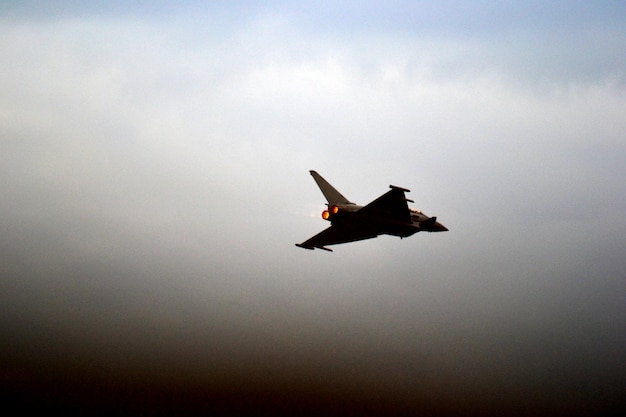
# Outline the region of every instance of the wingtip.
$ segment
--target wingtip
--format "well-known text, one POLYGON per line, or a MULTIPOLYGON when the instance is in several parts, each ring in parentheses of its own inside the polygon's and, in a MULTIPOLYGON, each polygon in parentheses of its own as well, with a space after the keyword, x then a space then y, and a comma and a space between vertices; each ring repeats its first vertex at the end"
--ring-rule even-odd
POLYGON ((308 247, 298 243, 296 243, 295 246, 306 249, 310 250, 314 250, 314 248, 312 247, 308 247))
POLYGON ((389 188, 392 189, 403 191, 406 192, 410 192, 410 190, 406 188, 397 186, 395 185, 391 185, 390 183, 389 188))
POLYGON ((300 244, 296 243, 295 246, 306 249, 310 250, 319 249, 330 252, 333 252, 333 250, 329 248, 322 246, 312 246, 314 247, 309 246, 305 246, 302 244, 300 244))

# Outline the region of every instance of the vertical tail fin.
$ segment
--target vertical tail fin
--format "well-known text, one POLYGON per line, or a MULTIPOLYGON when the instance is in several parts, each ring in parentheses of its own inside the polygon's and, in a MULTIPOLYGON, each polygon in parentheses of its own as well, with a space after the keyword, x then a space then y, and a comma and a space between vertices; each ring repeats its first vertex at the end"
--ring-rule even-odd
POLYGON ((316 171, 312 170, 310 172, 329 204, 355 204, 351 202, 331 185, 320 175, 316 171))

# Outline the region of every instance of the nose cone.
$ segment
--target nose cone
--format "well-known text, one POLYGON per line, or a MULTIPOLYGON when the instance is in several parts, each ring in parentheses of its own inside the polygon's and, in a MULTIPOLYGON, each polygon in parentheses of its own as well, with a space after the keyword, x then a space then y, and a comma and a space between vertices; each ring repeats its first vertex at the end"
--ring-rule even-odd
POLYGON ((436 222, 433 227, 432 230, 434 232, 444 232, 449 230, 443 225, 438 222, 436 222))
POLYGON ((434 216, 420 223, 420 228, 422 231, 435 232, 441 232, 448 231, 448 229, 440 223, 436 221, 438 217, 434 216))

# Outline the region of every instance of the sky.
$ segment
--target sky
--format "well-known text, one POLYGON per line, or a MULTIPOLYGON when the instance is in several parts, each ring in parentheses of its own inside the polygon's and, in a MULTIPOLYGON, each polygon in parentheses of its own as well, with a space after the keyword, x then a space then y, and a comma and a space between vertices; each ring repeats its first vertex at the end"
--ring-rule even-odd
POLYGON ((372 415, 388 413, 434 415, 618 415, 625 407, 626 315, 626 4, 620 1, 545 1, 238 2, 6 1, 0 5, 0 319, 2 388, 17 406, 39 410, 148 414, 210 412, 372 415), (414 205, 449 228, 448 233, 419 233, 406 240, 389 236, 333 247, 334 253, 294 247, 328 226, 320 216, 326 201, 308 172, 314 168, 350 200, 365 205, 388 190, 389 183, 408 188, 414 205))

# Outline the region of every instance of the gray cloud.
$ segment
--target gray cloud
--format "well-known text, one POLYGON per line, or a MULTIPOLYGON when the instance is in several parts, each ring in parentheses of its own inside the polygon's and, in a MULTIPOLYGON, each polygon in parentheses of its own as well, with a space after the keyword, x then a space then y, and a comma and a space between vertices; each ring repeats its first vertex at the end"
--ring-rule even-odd
MULTIPOLYGON (((623 317, 625 175, 623 61, 614 18, 596 12, 588 21, 571 11, 569 21, 588 23, 582 31, 558 22, 549 42, 542 42, 553 19, 532 23, 528 16, 510 30, 482 25, 481 14, 467 22, 474 36, 442 31, 393 30, 381 19, 368 18, 375 29, 350 32, 331 19, 325 31, 313 31, 296 8, 266 8, 240 21, 181 11, 166 19, 160 12, 139 18, 136 13, 60 15, 47 19, 25 17, 0 24, 0 52, 5 58, 0 84, 0 151, 2 314, 4 384, 22 395, 33 394, 54 405, 73 398, 62 390, 48 398, 36 391, 51 381, 129 391, 145 389, 154 404, 183 392, 193 404, 204 396, 230 406, 230 395, 272 408, 268 398, 295 408, 300 400, 309 407, 338 406, 367 411, 480 412, 513 411, 595 413, 620 408, 625 334, 623 317), (334 254, 304 251, 292 246, 322 229, 323 198, 306 171, 316 169, 353 200, 366 204, 393 183, 410 188, 417 207, 440 218, 451 232, 399 240, 388 237, 338 247, 334 254)), ((89 401, 107 403, 107 399, 76 390, 89 401)), ((364 28, 355 15, 347 24, 364 28)))

